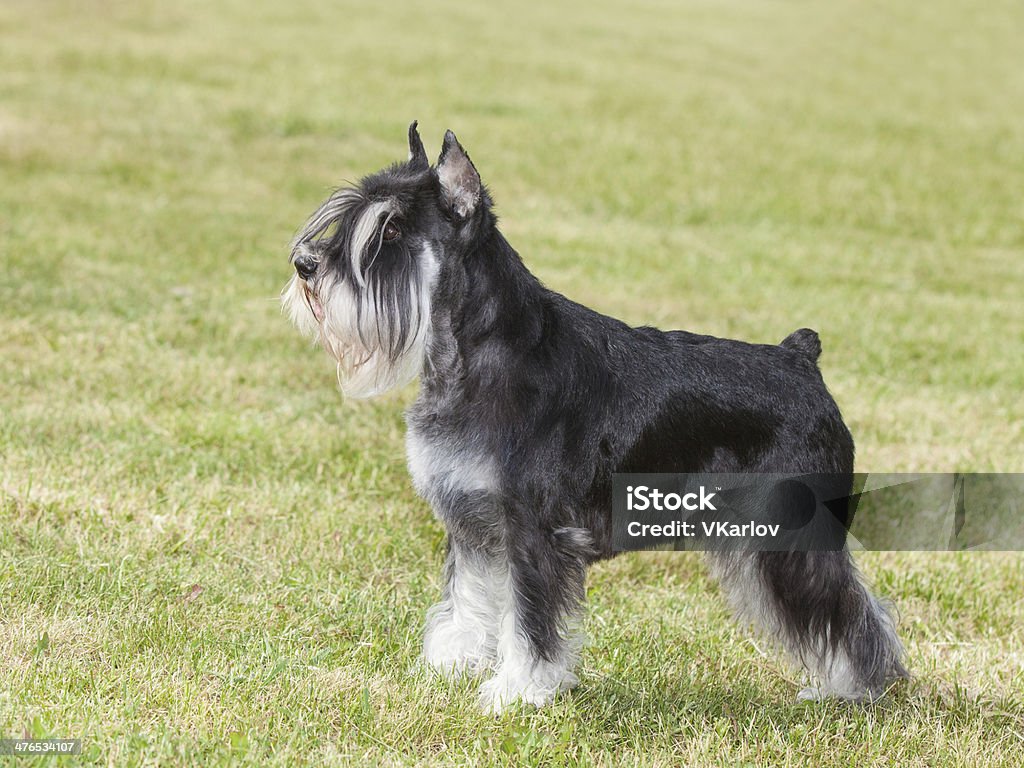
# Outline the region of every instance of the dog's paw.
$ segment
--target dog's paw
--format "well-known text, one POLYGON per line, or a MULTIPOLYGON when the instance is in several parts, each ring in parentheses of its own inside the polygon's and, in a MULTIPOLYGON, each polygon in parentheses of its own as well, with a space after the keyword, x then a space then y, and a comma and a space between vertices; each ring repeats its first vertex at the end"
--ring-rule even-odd
POLYGON ((424 649, 423 659, 432 670, 441 676, 447 678, 453 678, 465 674, 471 674, 487 668, 490 664, 489 659, 480 654, 460 652, 456 649, 435 649, 428 650, 424 649))
POLYGON ((797 702, 820 701, 828 697, 828 694, 824 692, 818 687, 809 686, 802 689, 797 695, 797 702))
POLYGON ((880 699, 883 694, 865 690, 861 691, 837 691, 827 687, 816 687, 810 686, 802 689, 797 695, 797 702, 836 700, 854 703, 871 703, 880 699))
POLYGON ((545 706, 553 700, 556 691, 542 689, 532 685, 520 686, 503 675, 499 674, 485 682, 479 689, 479 704, 485 713, 493 715, 499 715, 516 702, 531 704, 537 707, 545 706))
POLYGON ((479 689, 479 704, 487 714, 498 715, 518 701, 538 707, 545 706, 553 701, 557 693, 569 690, 577 686, 579 682, 577 675, 567 671, 553 676, 549 674, 529 675, 512 675, 500 672, 485 682, 479 689))
POLYGON ((467 673, 477 672, 490 666, 492 659, 492 654, 488 652, 488 645, 485 638, 476 633, 470 632, 447 631, 434 633, 424 642, 423 658, 434 671, 443 676, 451 678, 467 673))

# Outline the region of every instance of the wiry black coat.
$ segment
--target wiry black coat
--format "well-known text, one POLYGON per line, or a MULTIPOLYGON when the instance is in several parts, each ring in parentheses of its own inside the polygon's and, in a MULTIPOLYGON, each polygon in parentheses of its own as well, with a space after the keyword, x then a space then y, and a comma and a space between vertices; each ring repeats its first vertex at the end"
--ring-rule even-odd
POLYGON ((593 535, 594 555, 611 555, 611 474, 618 472, 853 472, 853 442, 815 364, 816 333, 800 330, 780 345, 758 345, 677 331, 635 328, 571 301, 541 285, 489 220, 462 258, 451 263, 439 282, 447 288, 435 296, 434 326, 451 334, 432 342, 419 398, 409 413, 410 420, 436 438, 469 445, 497 459, 503 492, 530 512, 529 526, 508 525, 513 535, 525 526, 551 530, 569 526, 584 528, 593 535))
MULTIPOLYGON (((379 242, 373 255, 345 253, 345 221, 322 255, 325 268, 343 272, 363 258, 369 279, 391 286, 432 278, 427 341, 419 396, 407 413, 411 452, 445 458, 413 473, 420 492, 430 501, 449 532, 448 579, 454 578, 455 554, 503 563, 510 577, 519 623, 537 659, 551 661, 564 651, 566 622, 582 600, 586 565, 611 553, 611 480, 616 472, 821 472, 853 475, 854 443, 817 367, 820 345, 814 331, 799 329, 778 345, 751 344, 684 332, 632 327, 572 301, 540 284, 498 230, 489 195, 464 151, 449 131, 437 169, 429 167, 414 125, 410 130, 410 161, 366 178, 359 187, 362 200, 394 199, 403 237, 393 244, 379 242), (463 465, 487 466, 488 481, 468 484, 459 475, 463 465), (429 278, 417 254, 433 254, 438 272, 429 278)), ((780 640, 797 657, 826 677, 841 655, 851 697, 877 695, 893 677, 903 674, 899 646, 886 613, 861 585, 846 551, 783 553, 751 552, 719 556, 713 565, 737 608, 780 640)))

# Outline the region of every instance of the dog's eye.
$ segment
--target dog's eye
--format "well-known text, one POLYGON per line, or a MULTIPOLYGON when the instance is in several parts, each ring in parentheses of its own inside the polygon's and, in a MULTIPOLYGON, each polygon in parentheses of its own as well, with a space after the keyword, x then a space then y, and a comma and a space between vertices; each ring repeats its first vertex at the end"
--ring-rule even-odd
POLYGON ((385 224, 382 234, 382 239, 386 242, 392 242, 396 240, 400 237, 401 233, 398 227, 393 222, 389 221, 385 224))

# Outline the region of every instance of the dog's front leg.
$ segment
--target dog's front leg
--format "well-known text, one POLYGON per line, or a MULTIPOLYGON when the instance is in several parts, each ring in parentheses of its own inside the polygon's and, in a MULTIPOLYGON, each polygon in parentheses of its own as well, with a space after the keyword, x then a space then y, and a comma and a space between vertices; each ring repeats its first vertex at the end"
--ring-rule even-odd
POLYGON ((429 665, 445 676, 451 676, 488 667, 495 658, 497 644, 500 591, 503 585, 506 570, 504 563, 485 553, 476 551, 459 544, 450 536, 444 571, 445 585, 441 601, 428 611, 424 645, 424 656, 429 665))
POLYGON ((560 528, 550 532, 536 531, 517 537, 511 535, 507 548, 507 572, 498 592, 500 616, 496 649, 497 667, 494 676, 483 684, 480 691, 480 703, 487 712, 498 713, 517 700, 539 706, 549 703, 558 692, 572 688, 579 681, 573 672, 581 644, 578 628, 579 611, 585 590, 585 554, 590 548, 590 535, 578 528, 560 528))

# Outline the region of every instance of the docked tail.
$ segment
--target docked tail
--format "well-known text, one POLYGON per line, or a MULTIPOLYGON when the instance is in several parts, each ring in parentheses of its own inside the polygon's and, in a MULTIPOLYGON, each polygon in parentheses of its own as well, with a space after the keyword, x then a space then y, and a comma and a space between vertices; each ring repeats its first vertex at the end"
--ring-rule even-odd
POLYGON ((796 351, 804 355, 812 362, 816 363, 821 353, 821 344, 819 336, 814 330, 807 328, 802 328, 795 331, 789 335, 781 342, 779 346, 796 351))

